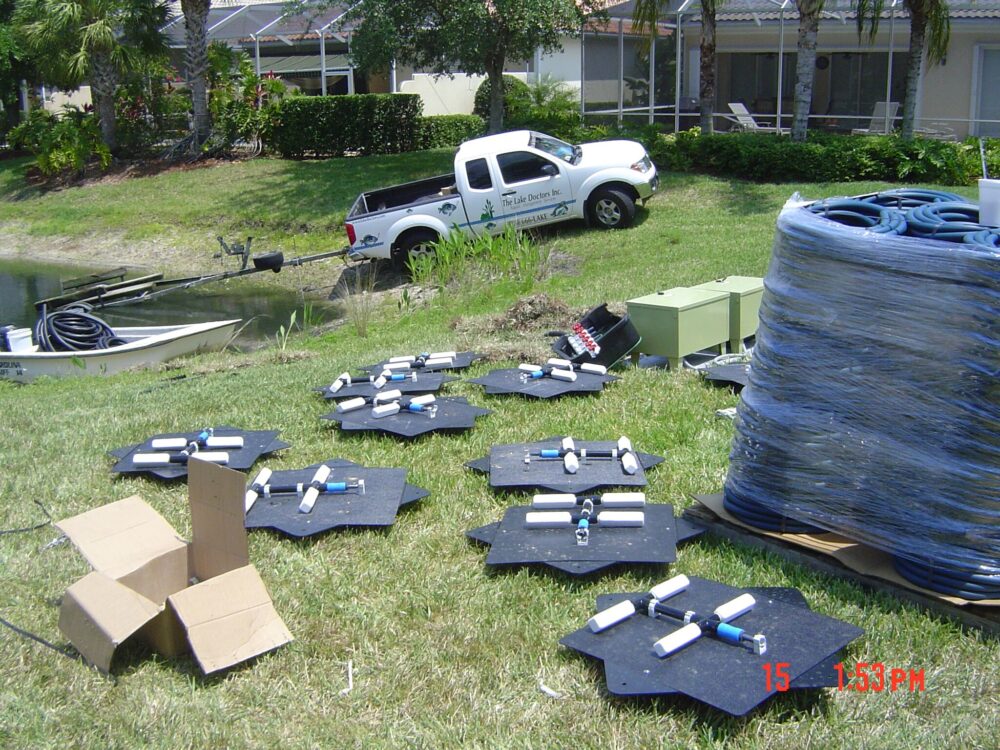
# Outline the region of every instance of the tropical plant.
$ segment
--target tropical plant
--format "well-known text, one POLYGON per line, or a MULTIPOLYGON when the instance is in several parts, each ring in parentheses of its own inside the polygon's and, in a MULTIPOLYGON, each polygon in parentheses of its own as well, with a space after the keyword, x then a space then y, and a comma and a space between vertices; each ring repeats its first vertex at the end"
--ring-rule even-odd
MULTIPOLYGON (((909 54, 907 62, 905 93, 902 116, 901 137, 911 139, 914 134, 917 94, 924 54, 931 66, 941 62, 946 55, 950 39, 950 21, 947 0, 903 0, 903 5, 910 15, 909 54)), ((857 24, 859 36, 867 34, 871 41, 878 31, 879 19, 885 7, 885 0, 852 0, 857 16, 857 24)))
POLYGON ((793 106, 793 120, 791 132, 792 141, 805 142, 812 100, 816 53, 817 36, 820 17, 824 6, 824 0, 795 0, 799 15, 796 66, 796 79, 793 106))
POLYGON ((54 175, 69 171, 82 172, 87 163, 96 158, 102 168, 107 168, 111 159, 111 153, 103 142, 98 124, 93 116, 76 109, 68 109, 60 119, 42 109, 36 109, 20 124, 12 129, 9 138, 13 146, 30 151, 35 157, 40 172, 45 175, 54 175))
POLYGON ((160 30, 168 16, 166 5, 159 0, 23 0, 15 15, 25 41, 46 81, 64 88, 75 88, 85 80, 89 82, 104 144, 113 152, 116 147, 115 92, 123 74, 136 69, 151 57, 165 54, 165 40, 160 30))
POLYGON ((598 12, 599 0, 494 0, 490 2, 470 2, 466 0, 440 0, 430 3, 425 0, 368 0, 354 5, 344 22, 357 24, 352 39, 352 57, 358 67, 369 70, 385 70, 392 59, 441 74, 459 70, 472 74, 486 74, 492 83, 487 132, 497 133, 503 128, 503 71, 508 60, 529 59, 540 49, 549 52, 559 49, 561 40, 567 36, 579 36, 585 19, 598 12))
MULTIPOLYGON (((703 133, 712 133, 714 128, 713 117, 716 95, 716 18, 717 10, 724 4, 725 0, 700 0, 701 13, 699 85, 699 125, 703 133)), ((667 0, 637 0, 632 14, 638 31, 641 35, 648 28, 648 38, 653 38, 656 34, 657 25, 669 3, 667 0)))

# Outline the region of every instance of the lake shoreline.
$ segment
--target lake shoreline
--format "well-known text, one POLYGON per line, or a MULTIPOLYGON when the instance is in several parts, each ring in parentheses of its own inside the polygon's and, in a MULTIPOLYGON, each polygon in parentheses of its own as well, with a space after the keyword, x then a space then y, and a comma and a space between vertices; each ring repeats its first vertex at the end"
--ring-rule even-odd
MULTIPOLYGON (((35 237, 15 226, 0 226, 0 259, 77 267, 83 274, 124 266, 134 275, 162 272, 166 278, 239 270, 236 258, 216 258, 204 251, 181 247, 164 238, 149 240, 126 240, 120 232, 81 237, 59 236, 35 237)), ((333 258, 273 273, 261 273, 250 276, 256 283, 280 287, 312 299, 329 300, 345 266, 339 258, 333 258)))

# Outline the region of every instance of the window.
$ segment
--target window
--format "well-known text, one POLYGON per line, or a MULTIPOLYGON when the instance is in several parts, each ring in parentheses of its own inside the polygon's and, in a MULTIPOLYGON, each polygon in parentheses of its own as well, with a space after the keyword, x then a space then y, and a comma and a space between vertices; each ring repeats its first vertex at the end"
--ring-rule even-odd
POLYGON ((508 185, 544 178, 550 176, 542 169, 547 165, 555 166, 551 161, 529 152, 511 152, 498 155, 497 159, 504 183, 508 185))
POLYGON ((466 164, 466 170, 470 188, 477 190, 487 190, 492 188, 493 184, 487 163, 484 158, 470 160, 466 164))

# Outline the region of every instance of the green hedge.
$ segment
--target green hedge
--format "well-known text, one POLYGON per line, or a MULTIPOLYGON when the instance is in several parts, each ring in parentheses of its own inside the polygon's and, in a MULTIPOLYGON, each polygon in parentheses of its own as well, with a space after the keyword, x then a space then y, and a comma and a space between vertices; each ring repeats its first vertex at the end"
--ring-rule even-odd
POLYGON ((418 94, 361 94, 320 97, 287 97, 276 106, 264 135, 265 144, 285 157, 322 156, 338 156, 348 153, 370 154, 406 152, 416 150, 419 144, 422 103, 418 94))
POLYGON ((481 136, 485 133, 485 124, 484 119, 476 115, 445 115, 420 118, 419 148, 424 149, 452 147, 457 147, 467 140, 481 136))
MULTIPOLYGON (((644 134, 643 140, 653 160, 663 170, 698 172, 764 182, 808 181, 813 182, 835 182, 870 180, 906 183, 915 182, 948 185, 969 185, 982 175, 977 141, 953 142, 919 138, 908 141, 895 136, 857 136, 810 133, 808 142, 796 143, 787 138, 764 134, 736 133, 702 135, 696 128, 676 134, 644 134)), ((991 173, 1000 168, 1000 139, 988 141, 991 173)))

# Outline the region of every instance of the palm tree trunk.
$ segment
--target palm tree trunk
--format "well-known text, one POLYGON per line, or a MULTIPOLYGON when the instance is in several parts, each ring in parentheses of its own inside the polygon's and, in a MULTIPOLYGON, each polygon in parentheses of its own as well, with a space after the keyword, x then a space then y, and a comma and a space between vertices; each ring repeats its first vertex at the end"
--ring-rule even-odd
POLYGON ((811 108, 815 67, 817 37, 820 13, 824 4, 815 0, 798 0, 797 4, 800 16, 798 29, 796 78, 791 136, 793 141, 802 142, 806 140, 809 113, 811 108))
POLYGON ((505 105, 503 71, 503 60, 492 59, 487 67, 487 73, 490 84, 489 116, 487 134, 493 134, 501 132, 503 128, 504 109, 505 105))
POLYGON ((105 52, 95 52, 91 55, 91 71, 90 84, 101 133, 102 140, 112 153, 116 148, 116 127, 115 94, 117 83, 117 72, 110 56, 105 52))
POLYGON ((901 129, 901 138, 908 140, 912 139, 914 134, 917 96, 924 54, 927 22, 927 16, 913 3, 907 3, 911 18, 910 23, 909 52, 906 77, 905 96, 903 107, 901 129))
POLYGON ((199 145, 207 139, 211 131, 211 114, 208 107, 208 87, 207 76, 208 66, 207 43, 207 21, 210 8, 210 0, 181 0, 181 6, 185 21, 185 57, 186 77, 192 100, 195 139, 199 145))
POLYGON ((712 133, 714 129, 714 121, 713 114, 715 105, 716 63, 716 18, 714 2, 702 2, 702 23, 700 43, 699 100, 700 120, 700 126, 703 133, 712 133))

